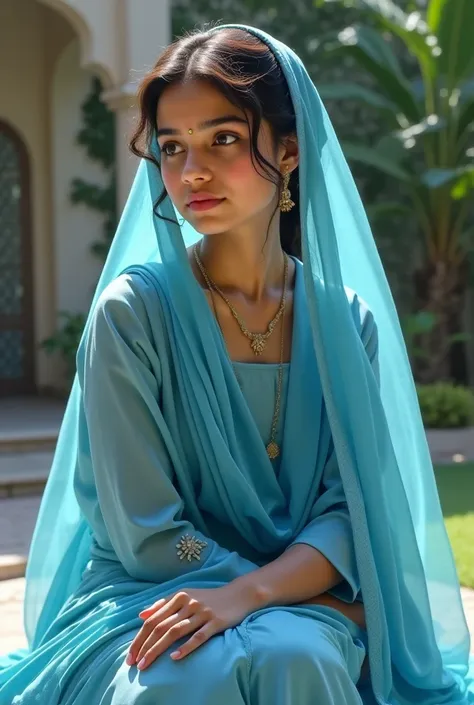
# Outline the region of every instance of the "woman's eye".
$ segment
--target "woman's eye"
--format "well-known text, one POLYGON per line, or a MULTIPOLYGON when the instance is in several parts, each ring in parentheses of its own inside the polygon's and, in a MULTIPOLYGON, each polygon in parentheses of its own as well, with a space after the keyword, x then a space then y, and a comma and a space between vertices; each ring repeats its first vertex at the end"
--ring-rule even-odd
POLYGON ((240 139, 235 135, 228 133, 220 133, 216 138, 216 142, 217 142, 222 146, 226 146, 234 143, 240 139), (223 140, 227 140, 228 137, 232 141, 220 141, 223 140))
POLYGON ((179 152, 179 145, 175 143, 165 143, 161 148, 161 152, 165 154, 166 156, 171 157, 176 155, 177 154, 181 153, 182 149, 179 152))

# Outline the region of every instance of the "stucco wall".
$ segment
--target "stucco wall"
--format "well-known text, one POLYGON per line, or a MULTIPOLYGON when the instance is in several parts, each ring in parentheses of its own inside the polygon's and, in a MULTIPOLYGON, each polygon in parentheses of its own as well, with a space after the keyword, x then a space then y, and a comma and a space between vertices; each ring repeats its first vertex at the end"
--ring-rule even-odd
POLYGON ((87 157, 84 148, 76 144, 76 137, 81 125, 81 104, 89 92, 91 84, 91 74, 79 68, 79 42, 75 39, 64 51, 57 63, 52 88, 52 152, 53 174, 53 210, 55 253, 56 311, 87 312, 101 266, 100 262, 90 252, 91 243, 102 238, 102 221, 98 214, 81 205, 73 205, 69 197, 72 179, 79 178, 98 184, 105 183, 103 171, 87 157))
POLYGON ((39 389, 55 385, 57 367, 55 361, 39 348, 39 344, 55 330, 58 309, 83 310, 87 308, 91 289, 99 267, 92 257, 86 255, 88 244, 99 235, 98 219, 80 208, 75 209, 69 204, 67 194, 72 176, 97 176, 93 165, 86 168, 84 157, 73 143, 79 126, 80 104, 89 87, 90 74, 79 69, 79 47, 73 29, 64 18, 35 0, 16 0, 12 2, 0 2, 0 118, 10 124, 24 141, 30 158, 31 208, 36 384, 39 389))
MULTIPOLYGON (((52 286, 52 250, 49 175, 49 146, 47 68, 44 49, 45 19, 43 8, 32 0, 15 0, 15 2, 0 2, 0 118, 6 121, 17 131, 25 143, 30 157, 33 237, 34 306, 35 336, 37 343, 51 330, 53 309, 52 304, 54 293, 52 286)), ((37 357, 37 379, 48 379, 49 361, 43 352, 37 357)))

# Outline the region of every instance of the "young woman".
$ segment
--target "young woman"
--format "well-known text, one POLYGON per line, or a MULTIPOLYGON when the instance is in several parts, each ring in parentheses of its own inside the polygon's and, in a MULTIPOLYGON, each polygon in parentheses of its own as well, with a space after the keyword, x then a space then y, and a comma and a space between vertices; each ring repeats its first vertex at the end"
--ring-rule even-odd
POLYGON ((106 265, 78 356, 78 372, 29 559, 26 623, 30 649, 6 659, 0 678, 0 705, 192 705, 319 705, 467 703, 469 641, 408 364, 393 304, 360 201, 326 114, 302 64, 288 48, 256 29, 226 25, 181 38, 167 49, 140 87, 140 121, 131 147, 143 160, 106 265))

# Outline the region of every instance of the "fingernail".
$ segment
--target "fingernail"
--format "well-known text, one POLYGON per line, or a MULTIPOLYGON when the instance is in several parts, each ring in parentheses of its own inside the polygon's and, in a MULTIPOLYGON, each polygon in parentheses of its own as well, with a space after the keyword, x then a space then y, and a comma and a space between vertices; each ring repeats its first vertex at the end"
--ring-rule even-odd
POLYGON ((171 658, 176 659, 180 657, 181 655, 180 651, 179 650, 171 653, 170 656, 171 658))
POLYGON ((144 668, 145 666, 146 661, 145 658, 141 658, 143 659, 138 663, 137 668, 140 670, 144 668))
POLYGON ((126 661, 127 665, 129 665, 129 666, 133 665, 133 657, 131 653, 130 652, 127 656, 126 661))

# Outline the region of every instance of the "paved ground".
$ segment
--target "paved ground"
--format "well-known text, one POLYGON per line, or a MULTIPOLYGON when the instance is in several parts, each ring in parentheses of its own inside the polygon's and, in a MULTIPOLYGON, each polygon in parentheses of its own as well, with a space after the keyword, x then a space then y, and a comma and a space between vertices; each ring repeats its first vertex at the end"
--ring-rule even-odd
POLYGON ((22 623, 22 610, 25 580, 21 578, 19 579, 0 581, 0 622, 1 626, 0 635, 0 656, 13 651, 19 648, 26 646, 26 641, 23 630, 22 623))

